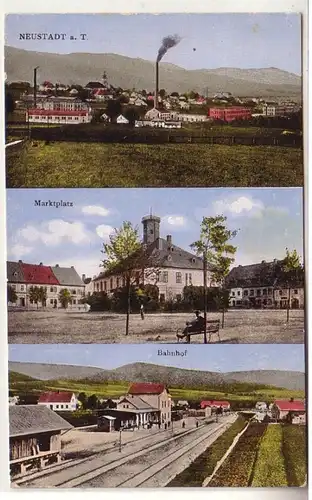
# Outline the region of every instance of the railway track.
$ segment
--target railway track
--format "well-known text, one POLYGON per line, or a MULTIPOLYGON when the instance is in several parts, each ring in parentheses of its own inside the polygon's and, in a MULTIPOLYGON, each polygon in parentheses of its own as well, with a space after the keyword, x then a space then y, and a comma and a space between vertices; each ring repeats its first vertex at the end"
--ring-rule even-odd
POLYGON ((206 442, 209 438, 216 439, 224 430, 229 423, 228 420, 219 424, 215 424, 212 429, 205 426, 181 435, 175 436, 153 446, 148 449, 128 455, 125 459, 118 460, 95 470, 89 471, 70 481, 65 481, 57 486, 64 488, 93 487, 149 487, 156 486, 160 487, 166 484, 181 471, 191 463, 198 454, 202 453, 210 444, 206 442))
MULTIPOLYGON (((128 460, 126 459, 134 453, 123 454, 133 446, 135 449, 135 453, 139 453, 143 451, 148 450, 153 446, 164 444, 172 438, 172 434, 168 439, 168 431, 160 431, 150 435, 145 436, 129 441, 122 445, 122 453, 118 452, 116 445, 104 448, 91 456, 78 459, 72 459, 50 467, 39 472, 35 472, 29 476, 19 479, 14 482, 17 486, 44 487, 64 486, 62 485, 68 481, 62 481, 62 476, 73 476, 73 479, 84 474, 85 469, 95 472, 103 467, 110 467, 110 465, 121 460, 128 460), (160 434, 164 434, 159 441, 160 434), (143 446, 140 444, 143 442, 143 446)), ((176 437, 184 436, 194 432, 194 429, 188 429, 177 434, 176 437)), ((207 425, 201 424, 198 429, 199 429, 207 425)))

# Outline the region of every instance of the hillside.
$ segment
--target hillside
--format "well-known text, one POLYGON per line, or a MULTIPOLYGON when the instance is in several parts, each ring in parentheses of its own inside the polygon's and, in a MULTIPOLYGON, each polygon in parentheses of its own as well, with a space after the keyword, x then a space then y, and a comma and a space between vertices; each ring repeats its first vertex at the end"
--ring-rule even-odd
POLYGON ((241 384, 241 391, 244 385, 254 385, 285 388, 291 390, 304 390, 305 384, 304 373, 273 370, 269 371, 249 371, 222 373, 194 370, 189 370, 146 363, 136 363, 125 365, 113 370, 106 370, 94 367, 85 367, 69 365, 62 365, 27 363, 9 362, 9 370, 26 375, 39 380, 56 380, 60 379, 83 380, 88 380, 92 383, 98 383, 108 381, 128 382, 139 381, 153 382, 154 381, 161 382, 171 387, 179 387, 200 388, 209 386, 213 388, 227 388, 231 385, 241 384))
MULTIPOLYGON (((17 81, 32 81, 33 77, 32 68, 39 66, 38 75, 38 82, 49 80, 66 84, 77 84, 86 85, 88 81, 99 80, 105 68, 110 83, 115 87, 153 90, 155 85, 155 66, 154 62, 136 58, 131 58, 115 54, 93 54, 85 53, 57 54, 29 51, 5 46, 5 70, 8 82, 17 81)), ((230 92, 237 96, 268 96, 299 95, 301 91, 301 80, 300 76, 274 68, 249 69, 227 68, 189 70, 169 63, 160 63, 160 88, 164 88, 169 92, 177 91, 184 92, 193 90, 203 94, 208 87, 209 95, 219 91, 225 91, 230 92)))

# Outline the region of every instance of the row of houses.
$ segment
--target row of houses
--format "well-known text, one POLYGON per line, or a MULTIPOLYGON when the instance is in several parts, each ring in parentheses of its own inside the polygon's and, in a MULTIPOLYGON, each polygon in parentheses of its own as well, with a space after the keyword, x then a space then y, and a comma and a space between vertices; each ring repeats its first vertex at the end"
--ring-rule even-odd
POLYGON ((86 285, 78 274, 74 267, 62 267, 57 264, 54 266, 46 266, 41 263, 37 265, 25 263, 21 259, 17 262, 7 261, 7 283, 15 293, 16 300, 13 302, 9 302, 9 306, 32 308, 38 306, 32 298, 32 290, 36 287, 43 287, 46 297, 43 306, 53 308, 61 307, 61 303, 59 295, 62 290, 66 288, 69 292, 71 296, 71 305, 74 307, 78 305, 85 294, 85 289, 86 285))

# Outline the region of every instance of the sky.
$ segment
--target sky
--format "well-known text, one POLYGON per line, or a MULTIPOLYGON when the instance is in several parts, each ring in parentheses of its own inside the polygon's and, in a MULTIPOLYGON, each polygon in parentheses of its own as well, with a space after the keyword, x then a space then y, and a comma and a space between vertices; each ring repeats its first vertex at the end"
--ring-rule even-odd
POLYGON ((57 364, 69 364, 81 366, 89 366, 107 369, 113 369, 129 363, 142 362, 182 368, 209 371, 218 371, 222 372, 252 370, 276 370, 299 371, 304 372, 304 345, 298 344, 257 344, 256 346, 248 344, 230 345, 225 344, 219 345, 214 345, 204 349, 200 346, 190 346, 178 348, 179 352, 186 354, 182 356, 165 356, 158 355, 158 351, 177 351, 176 346, 163 344, 153 346, 144 344, 130 345, 106 344, 102 345, 94 344, 39 344, 35 345, 21 344, 11 344, 9 348, 9 361, 57 364))
POLYGON ((303 258, 303 233, 302 188, 262 188, 254 189, 200 188, 170 189, 166 188, 112 189, 98 189, 7 189, 7 250, 8 260, 16 261, 20 259, 27 263, 49 265, 74 266, 80 275, 85 274, 91 278, 101 271, 100 263, 105 257, 101 252, 104 243, 109 242, 109 235, 125 221, 129 221, 139 228, 139 234, 142 239, 142 217, 153 213, 161 218, 160 235, 165 238, 170 234, 174 244, 191 252, 190 245, 198 239, 203 216, 226 215, 229 229, 239 231, 232 243, 237 247, 234 266, 251 264, 275 259, 282 259, 285 255, 285 248, 296 249, 303 258), (56 207, 35 206, 35 200, 58 202, 70 202, 74 206, 56 207))
POLYGON ((5 39, 6 45, 33 51, 59 53, 85 52, 94 53, 113 53, 135 58, 140 58, 155 61, 162 38, 168 35, 179 34, 182 38, 181 42, 166 54, 162 60, 189 69, 208 69, 221 67, 260 68, 276 67, 297 74, 301 74, 301 15, 280 13, 270 14, 232 14, 225 14, 162 14, 158 15, 144 14, 129 15, 115 14, 60 14, 10 15, 6 16, 5 39), (19 40, 20 33, 66 33, 66 40, 19 40), (81 40, 80 34, 86 34, 85 40, 81 40), (74 36, 75 41, 69 39, 74 36))

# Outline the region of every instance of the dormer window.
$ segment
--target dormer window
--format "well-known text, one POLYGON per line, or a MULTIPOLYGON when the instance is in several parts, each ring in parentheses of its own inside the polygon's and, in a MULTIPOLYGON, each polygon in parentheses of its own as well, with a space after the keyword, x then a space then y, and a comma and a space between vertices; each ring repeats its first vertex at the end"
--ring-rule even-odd
POLYGON ((167 258, 168 261, 171 261, 172 259, 171 255, 168 255, 167 258))

